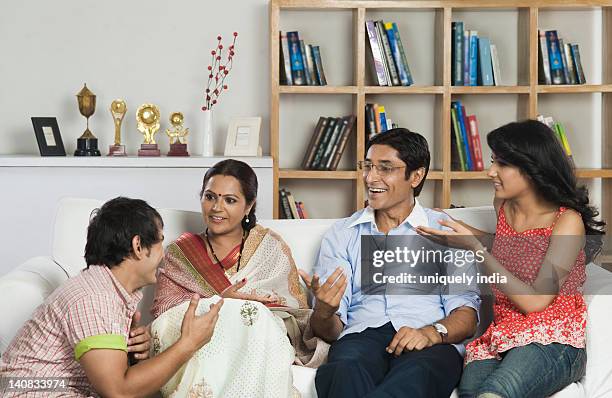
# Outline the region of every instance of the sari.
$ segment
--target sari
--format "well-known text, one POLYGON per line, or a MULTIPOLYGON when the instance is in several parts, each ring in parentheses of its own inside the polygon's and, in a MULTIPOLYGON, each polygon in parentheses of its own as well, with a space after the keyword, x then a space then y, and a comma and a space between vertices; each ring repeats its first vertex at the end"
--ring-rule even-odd
POLYGON ((265 305, 259 302, 234 299, 226 299, 210 342, 199 350, 162 389, 163 396, 241 397, 300 396, 292 384, 291 364, 316 368, 326 360, 329 345, 313 335, 309 322, 312 310, 308 309, 306 292, 302 288, 296 266, 288 246, 275 232, 258 225, 249 231, 240 257, 240 245, 236 246, 219 264, 212 259, 202 234, 185 233, 166 248, 164 271, 160 274, 151 313, 156 318, 152 325, 153 355, 157 355, 179 339, 183 316, 194 293, 201 296, 199 307, 205 312, 225 289, 246 277, 246 285, 240 290, 263 296, 274 295, 278 302, 265 305), (240 270, 236 269, 240 258, 240 270))

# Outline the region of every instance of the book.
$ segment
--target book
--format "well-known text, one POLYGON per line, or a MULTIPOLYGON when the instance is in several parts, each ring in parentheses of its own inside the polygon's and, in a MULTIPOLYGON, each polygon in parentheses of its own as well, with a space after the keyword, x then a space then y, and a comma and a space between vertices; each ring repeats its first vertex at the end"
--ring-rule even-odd
POLYGON ((581 61, 580 53, 578 44, 571 44, 572 54, 576 71, 577 81, 578 84, 586 84, 586 81, 581 61))
POLYGON ((557 133, 563 148, 570 161, 575 168, 575 165, 570 145, 565 132, 564 126, 560 123, 556 122, 554 125, 555 130, 557 133))
POLYGON ((463 22, 452 22, 452 32, 453 38, 451 51, 452 67, 452 72, 453 85, 458 86, 463 86, 463 77, 464 79, 463 70, 463 22))
POLYGON ((286 34, 283 34, 281 30, 280 35, 280 84, 289 85, 293 85, 292 75, 291 70, 291 63, 288 43, 286 34))
POLYGON ((347 144, 349 138, 355 128, 356 122, 356 116, 353 115, 345 117, 347 123, 341 133, 341 135, 337 145, 332 152, 333 154, 331 161, 328 165, 327 170, 336 170, 347 144))
POLYGON ((459 126, 461 134, 462 143, 464 148, 464 158, 467 172, 473 170, 473 166, 471 158, 469 144, 469 140, 467 131, 462 110, 462 105, 460 101, 454 101, 454 105, 457 113, 457 119, 459 126))
POLYGON ((538 30, 539 38, 538 44, 539 50, 539 61, 538 80, 540 84, 552 85, 552 83, 550 71, 550 67, 547 42, 546 35, 544 31, 538 30))
POLYGON ((382 63, 383 63, 384 71, 387 83, 387 86, 393 86, 393 84, 391 78, 390 71, 382 40, 381 31, 378 26, 378 22, 374 22, 374 24, 376 31, 377 39, 380 47, 382 63))
POLYGON ((384 106, 383 107, 382 105, 378 107, 380 121, 381 127, 381 132, 384 132, 388 130, 388 128, 386 118, 386 112, 384 106))
POLYGON ((389 74, 391 78, 392 85, 397 86, 401 85, 398 74, 397 67, 394 61, 385 27, 384 28, 384 23, 381 19, 380 21, 376 21, 376 26, 379 31, 382 44, 389 74))
POLYGON ((408 83, 407 85, 412 85, 414 82, 407 60, 407 59, 402 42, 397 24, 393 21, 392 26, 393 30, 400 54, 402 64, 404 68, 407 75, 408 83))
POLYGON ((460 107, 461 114, 462 116, 463 124, 460 123, 460 127, 465 129, 466 136, 465 141, 467 145, 466 148, 466 152, 470 155, 465 157, 470 159, 469 169, 467 170, 474 171, 475 169, 475 153, 474 149, 473 140, 471 136, 467 113, 463 104, 460 107))
POLYGON ((317 147, 314 158, 309 168, 315 170, 319 169, 325 150, 333 133, 335 127, 339 119, 337 118, 329 118, 327 126, 323 133, 323 135, 317 147))
POLYGON ((558 85, 559 84, 564 84, 563 66, 562 62, 561 55, 559 48, 559 44, 556 30, 545 31, 547 42, 548 53, 549 57, 550 71, 552 84, 558 85))
POLYGON ((304 68, 304 73, 305 77, 306 85, 313 85, 312 77, 311 76, 307 61, 306 48, 305 44, 303 40, 299 40, 300 45, 300 49, 302 57, 302 61, 304 68))
POLYGON ((378 104, 374 104, 373 107, 374 108, 375 120, 376 132, 377 134, 383 131, 382 129, 380 113, 380 107, 378 104))
POLYGON ((300 45, 299 36, 298 31, 294 31, 290 32, 287 32, 287 37, 290 57, 291 63, 291 68, 293 83, 295 85, 304 85, 306 84, 304 68, 300 45))
POLYGON ((379 86, 387 86, 388 84, 385 72, 385 66, 383 62, 383 54, 381 49, 381 45, 378 39, 377 33, 374 21, 368 20, 366 23, 366 30, 368 37, 367 43, 370 50, 371 57, 371 61, 370 65, 372 69, 376 76, 377 81, 379 86))
POLYGON ((299 214, 297 210, 296 203, 295 199, 290 191, 286 191, 286 197, 288 201, 291 213, 292 218, 295 219, 300 219, 299 214))
POLYGON ((342 130, 348 122, 343 118, 338 118, 332 134, 327 142, 327 143, 320 161, 318 165, 317 169, 322 170, 326 170, 328 164, 331 164, 331 159, 333 155, 333 151, 335 146, 339 139, 342 130))
POLYGON ((386 32, 394 63, 395 63, 397 70, 400 83, 403 86, 410 86, 407 73, 405 68, 402 62, 401 54, 399 48, 393 28, 393 23, 388 22, 384 24, 385 33, 386 32))
POLYGON ((462 137, 457 116, 457 111, 455 106, 452 106, 451 111, 451 116, 453 135, 455 141, 458 157, 460 167, 460 171, 466 171, 466 166, 464 152, 464 146, 462 141, 462 137))
POLYGON ((464 42, 463 49, 464 53, 463 60, 463 72, 464 70, 463 85, 466 86, 470 86, 470 58, 471 60, 470 51, 470 32, 466 29, 464 29, 464 42))
POLYGON ((296 201, 296 206, 298 214, 300 219, 304 219, 305 218, 302 210, 302 202, 298 201, 297 203, 296 201))
POLYGON ((462 171, 462 166, 460 157, 459 150, 457 143, 457 139, 455 135, 454 119, 453 118, 454 111, 455 110, 451 109, 451 163, 451 171, 462 171))
POLYGON ((317 79, 320 85, 325 86, 323 85, 327 85, 327 83, 325 75, 321 58, 320 50, 320 46, 312 46, 312 55, 313 57, 317 75, 317 79))
POLYGON ((566 66, 567 70, 569 79, 568 83, 573 85, 577 84, 577 80, 575 66, 573 59, 571 48, 571 43, 564 43, 563 48, 566 61, 567 59, 566 66))
POLYGON ((311 140, 309 144, 302 163, 302 169, 306 170, 310 168, 312 164, 316 150, 321 140, 321 138, 328 124, 329 118, 325 117, 320 117, 315 127, 311 140))
POLYGON ((305 49, 306 53, 307 66, 310 77, 313 85, 320 85, 320 82, 318 81, 315 64, 314 65, 314 60, 312 54, 312 45, 308 44, 305 49))
POLYGON ((561 53, 562 67, 564 79, 564 83, 566 84, 570 84, 570 78, 568 66, 568 62, 566 57, 564 40, 560 38, 559 37, 558 41, 560 53, 561 53))
POLYGON ((280 208, 283 218, 287 219, 291 219, 293 218, 287 197, 287 192, 285 189, 281 189, 280 192, 280 201, 279 199, 280 208))
POLYGON ((500 86, 501 84, 501 79, 500 64, 498 56, 497 48, 495 44, 490 44, 491 59, 493 70, 493 74, 494 82, 495 86, 500 86))
POLYGON ((375 119, 376 117, 374 109, 374 104, 367 103, 366 106, 365 117, 366 115, 366 142, 374 137, 376 133, 376 124, 375 119))
POLYGON ((304 203, 300 201, 299 204, 299 206, 300 208, 304 219, 308 219, 309 217, 308 213, 305 208, 304 203))
POLYGON ((493 72, 491 56, 490 48, 491 44, 487 37, 482 37, 478 39, 479 53, 479 80, 482 86, 494 86, 493 76, 493 72))
POLYGON ((470 86, 477 86, 478 84, 478 31, 471 30, 469 35, 470 39, 470 53, 469 76, 470 86))
POLYGON ((475 171, 484 171, 484 162, 482 152, 482 147, 478 127, 477 119, 475 115, 468 115, 468 122, 471 140, 473 148, 474 155, 475 171))

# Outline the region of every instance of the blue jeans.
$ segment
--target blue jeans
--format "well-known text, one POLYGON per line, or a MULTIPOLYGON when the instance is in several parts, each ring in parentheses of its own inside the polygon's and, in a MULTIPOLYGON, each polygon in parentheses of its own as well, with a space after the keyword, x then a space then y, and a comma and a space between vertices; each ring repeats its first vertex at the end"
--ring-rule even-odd
POLYGON ((578 381, 584 376, 586 367, 586 350, 573 347, 569 345, 554 343, 547 345, 534 343, 521 347, 513 348, 502 354, 502 360, 491 359, 472 361, 465 367, 459 386, 459 398, 475 397, 484 398, 526 398, 547 397, 561 390, 572 383, 578 381))

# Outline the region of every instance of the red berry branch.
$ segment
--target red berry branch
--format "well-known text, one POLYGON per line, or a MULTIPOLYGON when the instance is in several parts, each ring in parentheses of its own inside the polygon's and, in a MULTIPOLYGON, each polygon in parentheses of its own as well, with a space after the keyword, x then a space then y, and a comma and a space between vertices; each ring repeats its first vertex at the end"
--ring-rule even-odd
POLYGON ((237 32, 233 32, 233 41, 227 51, 227 58, 224 64, 222 61, 223 57, 223 51, 224 47, 221 43, 222 38, 219 34, 217 37, 218 42, 216 48, 211 51, 211 65, 207 66, 208 78, 207 87, 204 94, 205 101, 205 105, 201 108, 203 111, 210 110, 217 104, 219 98, 223 92, 228 90, 228 85, 224 83, 231 70, 233 65, 233 58, 235 54, 235 44, 238 34, 237 32))

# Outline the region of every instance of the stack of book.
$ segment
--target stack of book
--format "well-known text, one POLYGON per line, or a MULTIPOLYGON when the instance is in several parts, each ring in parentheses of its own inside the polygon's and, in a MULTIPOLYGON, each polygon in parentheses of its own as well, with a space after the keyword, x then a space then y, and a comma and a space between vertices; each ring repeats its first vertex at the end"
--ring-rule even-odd
POLYGON ((487 86, 500 85, 500 65, 496 46, 486 37, 479 37, 478 31, 464 29, 464 22, 452 22, 452 84, 455 86, 487 86))
POLYGON ((327 85, 326 79, 321 58, 321 51, 319 46, 307 44, 300 40, 298 31, 287 32, 285 35, 281 30, 280 35, 280 85, 327 85))
POLYGON ((366 33, 368 37, 367 43, 371 57, 372 74, 377 78, 375 79, 379 86, 409 86, 413 84, 413 80, 407 60, 398 28, 396 22, 389 22, 368 20, 366 23, 366 33))
POLYGON ((475 115, 467 115, 465 108, 460 101, 453 101, 451 104, 451 125, 452 129, 451 144, 451 169, 457 171, 484 171, 484 166, 480 137, 478 127, 478 122, 475 115))
POLYGON ((367 141, 371 139, 377 134, 389 130, 389 129, 398 127, 389 117, 385 109, 385 107, 376 103, 367 103, 365 110, 366 124, 365 128, 367 141))
POLYGON ((539 83, 548 85, 553 84, 557 85, 564 84, 585 84, 586 81, 581 62, 580 53, 578 44, 565 43, 563 39, 559 38, 556 30, 540 31, 538 31, 539 37, 539 83))
POLYGON ((537 120, 545 124, 552 129, 568 157, 574 166, 574 160, 572 155, 572 151, 567 136, 566 131, 562 123, 553 121, 555 120, 551 117, 546 117, 542 115, 538 115, 537 120))
POLYGON ((320 117, 313 132, 312 137, 302 163, 303 170, 336 170, 349 138, 356 126, 356 117, 353 115, 342 117, 320 117))
POLYGON ((283 188, 280 191, 280 197, 279 201, 281 218, 286 219, 305 219, 309 218, 304 206, 303 202, 296 201, 290 191, 283 188))

